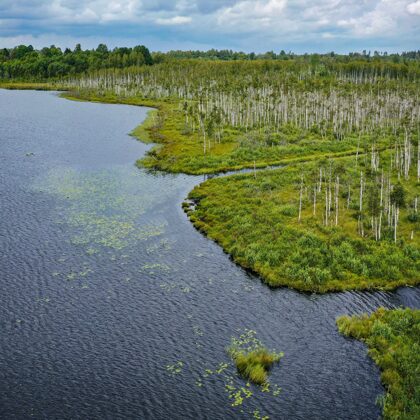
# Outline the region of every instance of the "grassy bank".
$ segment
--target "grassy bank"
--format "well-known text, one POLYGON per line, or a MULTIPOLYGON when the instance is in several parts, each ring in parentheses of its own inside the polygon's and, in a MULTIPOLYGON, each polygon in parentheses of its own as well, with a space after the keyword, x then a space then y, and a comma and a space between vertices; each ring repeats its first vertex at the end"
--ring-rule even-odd
POLYGON ((337 324, 340 332, 345 335, 365 342, 368 347, 368 353, 381 370, 381 379, 386 389, 385 398, 381 401, 383 405, 383 414, 385 419, 420 419, 420 311, 408 309, 386 310, 381 308, 370 316, 366 315, 350 317, 345 316, 338 319, 337 324))
MULTIPOLYGON (((304 291, 321 293, 354 289, 390 289, 405 285, 419 284, 420 261, 419 220, 414 200, 418 194, 418 185, 413 179, 405 180, 391 174, 385 192, 385 177, 380 170, 372 173, 368 158, 359 156, 358 163, 355 157, 320 161, 290 166, 281 169, 244 174, 209 180, 196 187, 188 196, 196 205, 183 204, 194 226, 219 243, 237 263, 260 275, 265 283, 273 287, 286 286, 304 291), (394 204, 394 188, 404 195, 398 214, 397 230, 392 224, 391 215, 394 204), (360 178, 363 172, 363 201, 360 209, 360 178), (383 189, 382 206, 379 206, 381 188, 383 189)), ((381 158, 385 167, 390 161, 392 154, 387 151, 381 158)))
POLYGON ((51 90, 62 91, 67 90, 66 87, 61 84, 57 83, 35 82, 10 82, 0 81, 0 88, 14 90, 37 90, 46 91, 51 90))

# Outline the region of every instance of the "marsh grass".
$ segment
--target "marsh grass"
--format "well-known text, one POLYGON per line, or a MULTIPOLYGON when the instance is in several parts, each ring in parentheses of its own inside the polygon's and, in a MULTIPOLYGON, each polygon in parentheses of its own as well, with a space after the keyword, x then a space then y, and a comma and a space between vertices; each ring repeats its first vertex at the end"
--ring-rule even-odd
POLYGON ((277 353, 273 351, 269 351, 255 335, 255 331, 251 330, 246 330, 238 338, 232 337, 230 346, 227 348, 227 352, 235 364, 238 372, 242 377, 258 385, 264 385, 268 383, 268 375, 270 370, 274 364, 278 363, 283 355, 283 353, 277 353))
POLYGON ((157 117, 158 111, 154 109, 148 111, 147 116, 143 122, 133 130, 130 134, 131 135, 139 140, 144 143, 153 143, 154 141, 151 134, 152 131, 157 129, 158 125, 157 117))
MULTIPOLYGON (((358 233, 358 202, 359 192, 357 181, 362 169, 367 171, 365 164, 359 156, 359 163, 356 170, 354 157, 293 165, 274 170, 211 179, 194 188, 188 197, 196 206, 185 205, 184 209, 195 227, 221 245, 226 252, 230 254, 235 262, 261 276, 264 282, 273 287, 285 286, 304 291, 321 293, 354 289, 392 289, 399 286, 419 284, 420 238, 418 234, 419 221, 411 222, 409 216, 412 211, 409 205, 402 207, 397 239, 394 243, 390 230, 386 228, 380 241, 371 236, 370 217, 365 217, 366 223, 364 237, 358 233), (333 220, 327 227, 324 222, 325 195, 319 195, 317 211, 313 216, 312 190, 320 165, 338 172, 343 186, 338 196, 339 210, 338 225, 333 220), (306 183, 303 195, 301 220, 298 219, 299 205, 299 187, 302 177, 306 183), (347 206, 347 183, 352 185, 350 202, 347 206)), ((406 194, 406 203, 412 203, 418 194, 418 186, 412 178, 408 180, 400 180, 406 194)), ((390 155, 384 152, 380 157, 386 163, 390 155)), ((369 204, 366 198, 364 212, 369 213, 369 204)))
POLYGON ((241 376, 256 384, 262 385, 267 382, 268 377, 268 373, 273 364, 280 360, 280 356, 274 353, 270 353, 266 348, 262 348, 260 349, 246 354, 241 352, 233 354, 232 357, 241 376))
POLYGON ((419 372, 420 362, 420 310, 404 309, 388 310, 380 308, 370 316, 365 314, 361 316, 344 316, 337 319, 338 328, 341 334, 363 341, 368 347, 368 353, 381 370, 381 379, 386 389, 386 395, 377 399, 383 407, 383 414, 385 419, 395 419, 414 420, 420 418, 420 376, 419 372))
POLYGON ((52 90, 61 91, 68 90, 62 83, 54 82, 15 82, 17 81, 12 82, 0 81, 0 88, 14 90, 35 90, 48 91, 52 90))

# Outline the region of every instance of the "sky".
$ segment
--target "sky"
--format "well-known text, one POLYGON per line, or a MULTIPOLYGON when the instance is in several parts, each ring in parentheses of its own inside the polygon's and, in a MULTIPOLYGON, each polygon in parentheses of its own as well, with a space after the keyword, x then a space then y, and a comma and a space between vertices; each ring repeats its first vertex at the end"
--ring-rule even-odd
POLYGON ((81 43, 82 48, 95 48, 100 42, 112 47, 144 44, 152 51, 184 50, 195 49, 206 50, 212 48, 251 52, 279 51, 283 50, 297 53, 312 52, 334 52, 344 53, 363 50, 397 52, 420 49, 420 0, 102 0, 0 0, 0 48, 8 48, 21 44, 30 44, 37 48, 52 45, 74 48, 75 44, 81 43))

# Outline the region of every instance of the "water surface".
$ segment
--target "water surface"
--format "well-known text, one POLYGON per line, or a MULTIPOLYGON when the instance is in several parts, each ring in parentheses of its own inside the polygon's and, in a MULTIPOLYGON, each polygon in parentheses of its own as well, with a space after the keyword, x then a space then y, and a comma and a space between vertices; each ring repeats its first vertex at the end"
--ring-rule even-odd
POLYGON ((181 209, 181 203, 191 189, 204 178, 148 172, 135 167, 134 162, 149 148, 127 135, 145 116, 146 108, 73 102, 61 99, 53 92, 0 91, 0 419, 183 419, 187 418, 230 419, 267 415, 275 419, 377 419, 381 411, 374 401, 383 391, 376 366, 366 355, 366 348, 359 342, 342 337, 336 332, 335 319, 338 315, 374 311, 377 307, 420 306, 419 288, 402 288, 393 293, 343 293, 320 296, 304 294, 285 289, 271 290, 231 261, 216 244, 205 238, 192 227, 181 209), (238 377, 225 352, 232 336, 237 336, 246 329, 253 330, 258 338, 270 348, 284 352, 285 356, 271 372, 271 392, 261 392, 238 377), (236 407, 225 385, 237 392, 243 386, 254 394, 236 407))

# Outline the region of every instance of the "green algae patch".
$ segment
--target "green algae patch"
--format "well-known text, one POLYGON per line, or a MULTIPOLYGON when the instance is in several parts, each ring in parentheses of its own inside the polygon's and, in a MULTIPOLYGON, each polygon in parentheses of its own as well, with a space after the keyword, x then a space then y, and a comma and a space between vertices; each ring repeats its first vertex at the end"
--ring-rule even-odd
POLYGON ((381 379, 386 389, 386 396, 378 398, 378 402, 383 406, 383 415, 385 419, 397 419, 411 420, 420 419, 420 310, 406 309, 387 310, 380 308, 370 316, 366 314, 352 317, 344 316, 337 319, 338 328, 341 334, 363 341, 367 346, 369 355, 381 369, 381 379))
POLYGON ((231 341, 231 345, 228 347, 227 352, 234 362, 239 373, 244 379, 248 379, 255 384, 262 385, 267 384, 269 371, 274 364, 279 362, 281 358, 284 354, 271 351, 264 347, 260 340, 255 337, 255 332, 251 330, 247 330, 237 338, 233 337, 231 341))
POLYGON ((57 222, 66 224, 72 228, 70 240, 73 245, 84 247, 87 254, 96 253, 101 248, 119 251, 140 241, 146 241, 164 234, 166 227, 166 222, 150 220, 146 223, 142 220, 142 216, 152 208, 165 200, 169 191, 163 191, 155 192, 153 186, 149 185, 130 168, 126 170, 121 168, 84 173, 68 168, 63 167, 50 171, 45 178, 37 181, 34 187, 38 190, 55 195, 63 200, 58 208, 57 222))

